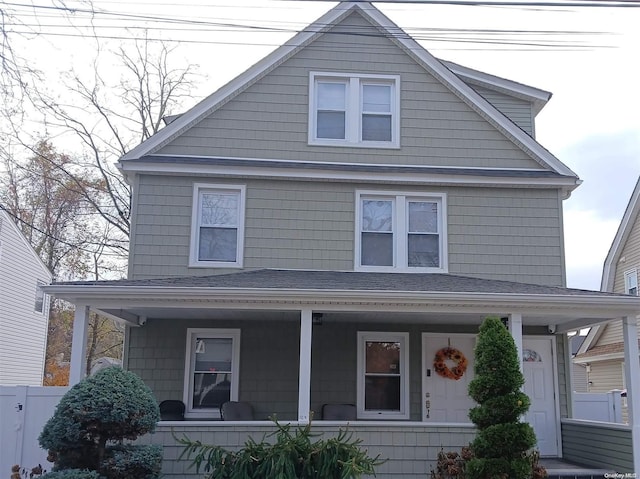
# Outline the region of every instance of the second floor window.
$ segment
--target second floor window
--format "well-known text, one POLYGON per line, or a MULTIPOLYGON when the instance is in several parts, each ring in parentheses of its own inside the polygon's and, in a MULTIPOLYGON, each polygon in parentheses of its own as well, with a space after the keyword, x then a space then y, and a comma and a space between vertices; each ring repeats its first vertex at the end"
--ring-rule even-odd
POLYGON ((310 86, 309 143, 314 144, 344 146, 399 147, 399 77, 390 75, 372 76, 368 75, 311 73, 310 86))
POLYGON ((192 225, 191 266, 221 266, 234 267, 242 266, 242 259, 244 228, 244 194, 245 190, 243 186, 230 186, 197 184, 194 188, 194 208, 192 218, 192 225))
POLYGON ((625 288, 625 293, 631 295, 638 296, 638 281, 637 270, 632 270, 624 272, 625 288))
POLYGON ((446 256, 445 199, 445 195, 397 194, 358 192, 357 197, 357 210, 356 269, 364 270, 389 271, 442 272, 446 270, 446 256))

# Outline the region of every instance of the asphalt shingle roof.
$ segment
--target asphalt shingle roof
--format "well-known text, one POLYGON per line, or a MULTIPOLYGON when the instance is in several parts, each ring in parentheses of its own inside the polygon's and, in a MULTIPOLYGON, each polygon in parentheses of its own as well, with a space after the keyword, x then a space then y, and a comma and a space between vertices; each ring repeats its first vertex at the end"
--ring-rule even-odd
POLYGON ((440 273, 385 273, 261 269, 206 276, 196 276, 130 280, 96 281, 80 281, 56 283, 58 285, 156 287, 165 287, 247 289, 337 290, 358 291, 435 292, 546 295, 569 295, 624 296, 618 294, 585 290, 470 277, 440 273))

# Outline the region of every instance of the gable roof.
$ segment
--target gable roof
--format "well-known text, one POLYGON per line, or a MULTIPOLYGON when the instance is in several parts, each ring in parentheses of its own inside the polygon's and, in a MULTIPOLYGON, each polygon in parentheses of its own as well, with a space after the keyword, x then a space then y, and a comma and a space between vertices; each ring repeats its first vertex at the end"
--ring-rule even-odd
MULTIPOLYGON (((119 161, 123 162, 151 154, 203 119, 232 98, 298 52, 349 15, 356 11, 390 38, 419 64, 446 86, 459 98, 500 131, 516 145, 542 166, 562 175, 574 177, 577 185, 579 181, 576 174, 471 88, 448 67, 433 56, 369 2, 342 2, 339 4, 273 52, 191 109, 170 123, 156 134, 124 155, 119 161)), ((461 74, 471 75, 474 71, 470 69, 465 72, 458 68, 461 74)), ((482 81, 488 81, 488 77, 482 81)))
POLYGON ((52 275, 50 271, 19 228, 8 211, 0 204, 0 232, 5 225, 13 230, 15 234, 23 244, 36 263, 40 266, 42 270, 48 277, 49 281, 52 279, 52 275))

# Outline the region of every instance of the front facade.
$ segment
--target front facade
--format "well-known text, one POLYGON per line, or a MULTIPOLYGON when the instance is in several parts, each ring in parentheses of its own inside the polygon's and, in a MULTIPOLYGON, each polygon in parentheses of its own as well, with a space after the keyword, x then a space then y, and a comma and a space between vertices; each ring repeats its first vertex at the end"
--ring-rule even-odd
MULTIPOLYGON (((250 435, 272 430, 268 418, 303 423, 313 420, 319 430, 333 435, 344 422, 322 420, 323 405, 355 404, 357 420, 349 425, 371 452, 391 459, 380 468, 380 477, 425 477, 440 451, 468 445, 475 432, 466 414, 473 405, 465 390, 473 374, 473 351, 478 327, 487 315, 503 317, 521 351, 527 391, 534 401, 527 419, 534 425, 541 454, 557 458, 590 449, 575 444, 592 433, 584 424, 563 428, 561 419, 570 417, 570 354, 563 333, 598 321, 635 315, 640 306, 637 298, 565 289, 562 202, 580 182, 575 174, 535 141, 534 118, 550 97, 550 93, 434 58, 370 4, 345 2, 121 159, 120 167, 133 189, 133 217, 128 281, 59 284, 50 291, 77 304, 71 377, 79 380, 87 313, 90 308, 128 322, 124 366, 140 375, 160 400, 179 399, 186 403, 186 422, 162 424, 152 440, 165 444, 165 474, 182 476, 188 465, 176 462, 170 430, 205 434, 203 440, 236 447, 250 435), (465 373, 455 380, 435 368, 434 357, 445 347, 456 348, 468 361, 465 373), (252 423, 220 421, 219 404, 230 399, 251 403, 255 417, 252 423)), ((632 469, 632 431, 623 430, 615 442, 629 452, 608 467, 632 469)), ((607 467, 607 460, 595 442, 588 457, 607 467)))
POLYGON ((21 232, 9 214, 0 207, 0 385, 42 385, 43 379, 47 336, 49 305, 49 296, 44 293, 43 287, 51 282, 52 276, 21 232))

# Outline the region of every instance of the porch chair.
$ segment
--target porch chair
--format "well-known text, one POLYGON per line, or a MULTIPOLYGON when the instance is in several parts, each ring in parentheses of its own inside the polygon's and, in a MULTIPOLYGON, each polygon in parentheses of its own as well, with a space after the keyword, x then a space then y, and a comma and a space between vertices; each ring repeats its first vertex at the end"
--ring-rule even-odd
POLYGON ((252 406, 249 403, 240 401, 227 401, 220 406, 221 419, 224 421, 249 421, 254 419, 253 410, 252 406))
POLYGON ((322 407, 322 419, 324 420, 353 421, 357 419, 356 408, 355 404, 324 404, 322 407))
POLYGON ((163 400, 159 405, 161 420, 164 421, 179 421, 184 420, 185 404, 180 400, 163 400))

